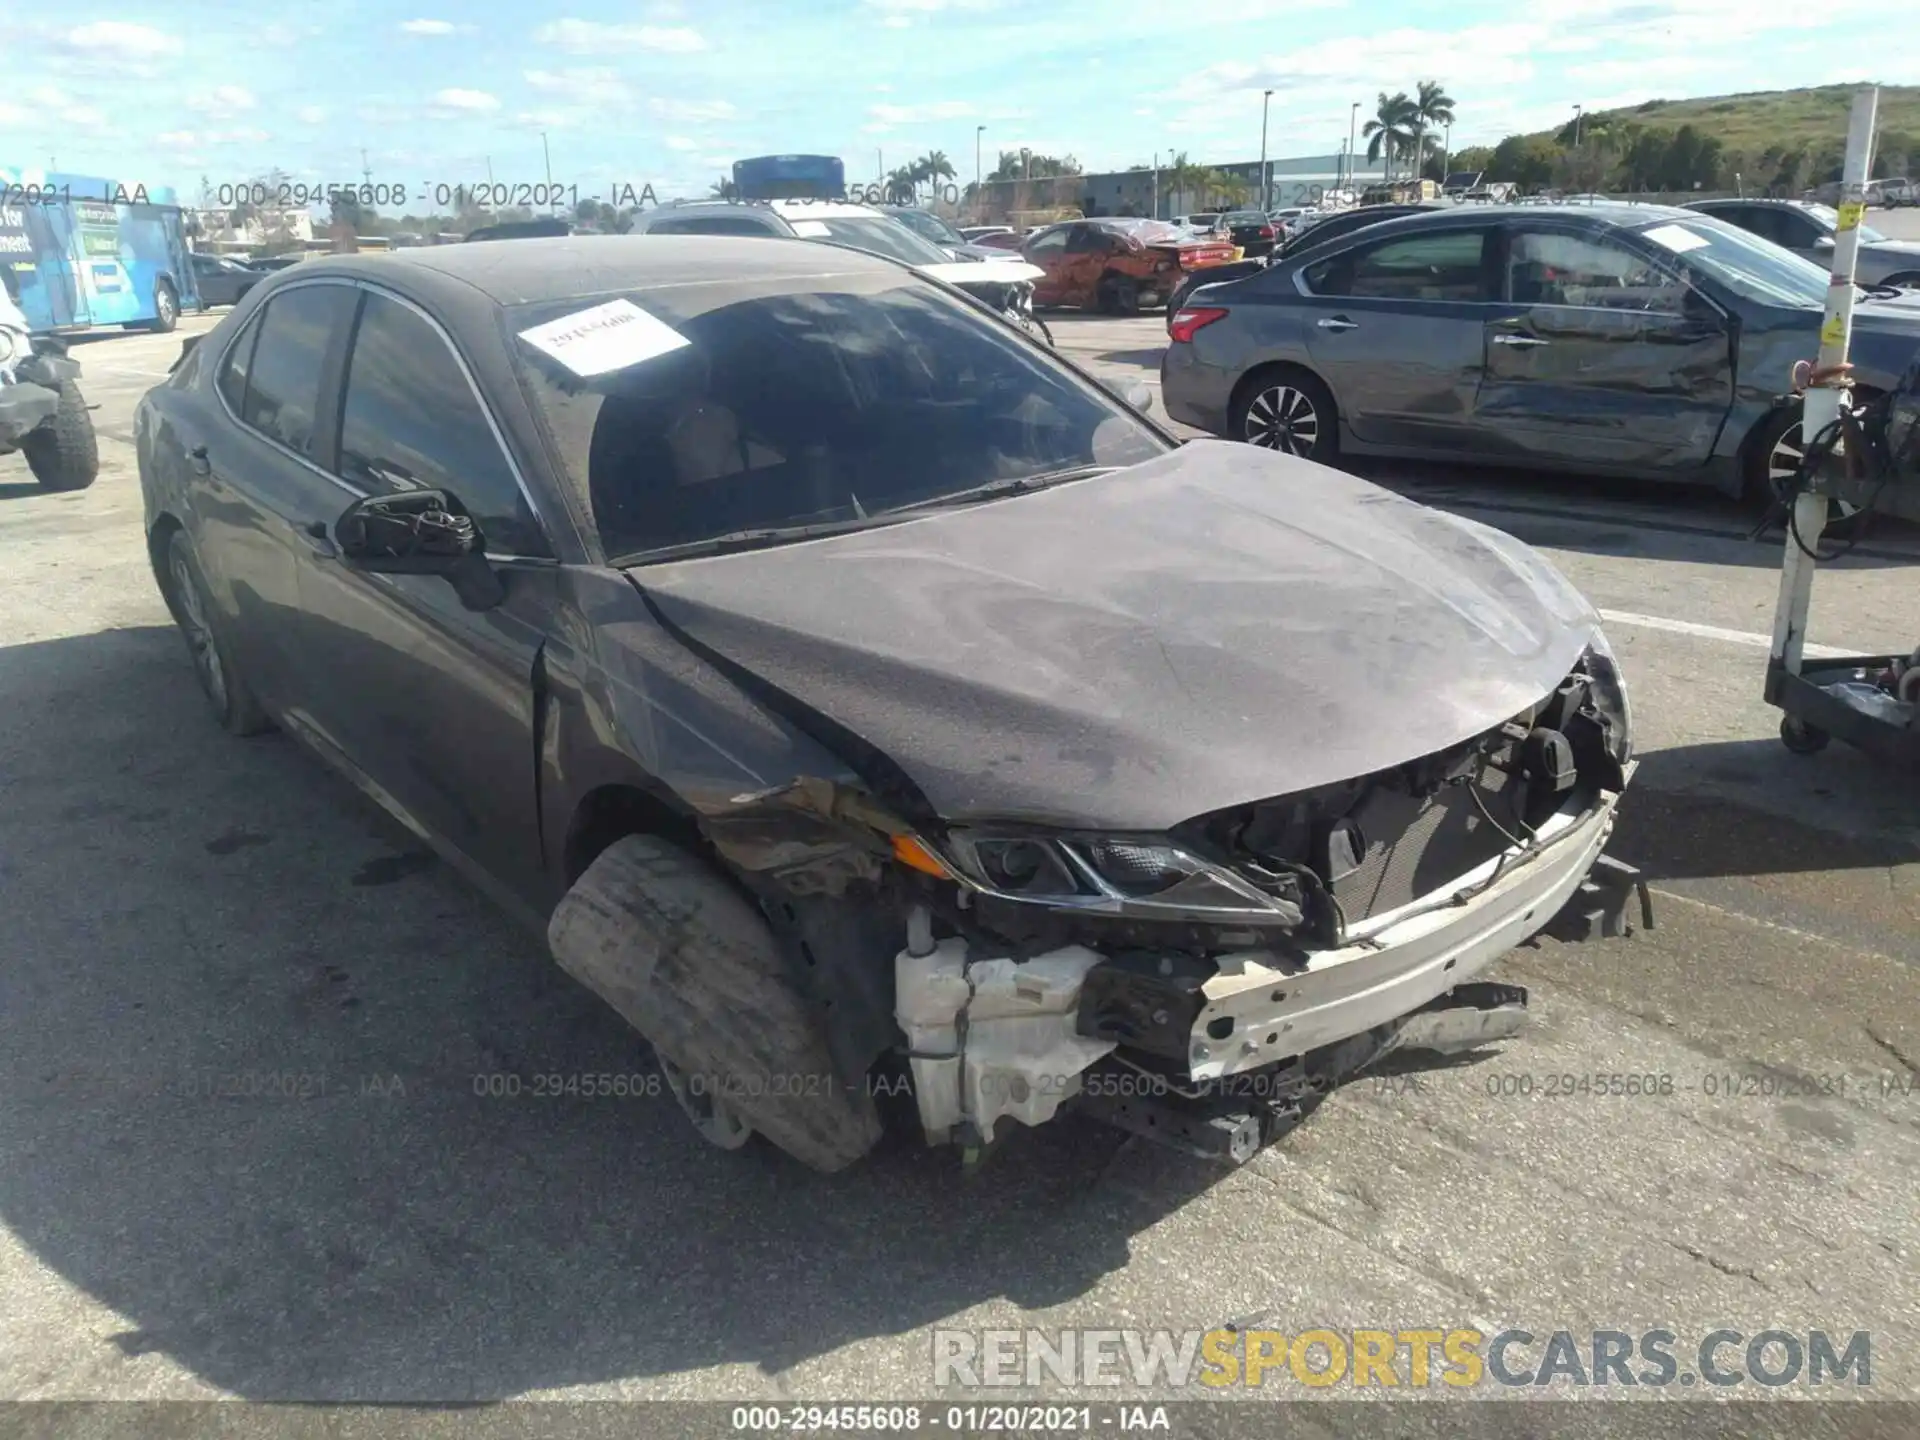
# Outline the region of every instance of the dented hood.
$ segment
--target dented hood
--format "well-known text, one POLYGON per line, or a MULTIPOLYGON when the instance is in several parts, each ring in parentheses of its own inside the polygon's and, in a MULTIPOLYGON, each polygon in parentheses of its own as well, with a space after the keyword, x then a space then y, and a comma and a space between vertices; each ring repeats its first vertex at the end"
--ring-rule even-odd
POLYGON ((1369 773, 1464 741, 1543 698, 1575 663, 1598 622, 1589 605, 1545 559, 1500 531, 1414 503, 1327 467, 1228 442, 1200 441, 1123 471, 870 530, 755 552, 635 568, 631 576, 670 625, 890 757, 947 820, 996 818, 1113 829, 1158 830, 1217 808, 1369 773))

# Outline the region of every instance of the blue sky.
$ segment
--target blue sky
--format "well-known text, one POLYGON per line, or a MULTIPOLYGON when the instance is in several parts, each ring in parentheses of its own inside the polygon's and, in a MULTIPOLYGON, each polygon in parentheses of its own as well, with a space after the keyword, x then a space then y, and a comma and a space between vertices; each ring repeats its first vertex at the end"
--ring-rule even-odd
POLYGON ((1594 110, 1649 99, 1852 80, 1920 82, 1920 49, 1862 46, 1859 31, 1795 0, 1537 0, 1413 7, 1400 0, 1233 0, 1194 9, 1162 0, 636 0, 561 0, 545 14, 505 3, 165 0, 59 18, 59 7, 22 3, 27 19, 8 20, 9 85, 0 94, 0 165, 137 177, 197 195, 201 178, 240 182, 277 167, 312 183, 359 179, 365 162, 376 180, 431 183, 544 179, 541 131, 551 147, 553 176, 594 194, 617 182, 652 183, 659 194, 702 193, 735 157, 780 150, 837 153, 859 179, 937 147, 971 180, 976 126, 984 125, 987 166, 999 148, 1074 153, 1088 169, 1117 168, 1177 149, 1216 163, 1258 156, 1263 89, 1273 88, 1267 142, 1273 157, 1331 153, 1345 136, 1350 103, 1438 78, 1458 102, 1455 148, 1566 120, 1577 101, 1594 110))

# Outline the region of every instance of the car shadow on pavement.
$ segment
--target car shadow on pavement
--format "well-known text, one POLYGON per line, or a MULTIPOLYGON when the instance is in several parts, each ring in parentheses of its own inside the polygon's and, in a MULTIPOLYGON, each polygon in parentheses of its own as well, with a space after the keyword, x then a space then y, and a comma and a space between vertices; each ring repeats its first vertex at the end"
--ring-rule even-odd
POLYGON ((1092 358, 1100 361, 1134 366, 1158 371, 1164 350, 1164 346, 1147 349, 1119 350, 1104 352, 1092 358))
POLYGON ((19 483, 0 481, 0 502, 22 499, 47 496, 50 492, 36 482, 29 480, 19 483))
MULTIPOLYGON (((150 625, 0 649, 0 770, 11 777, 0 833, 13 956, 0 975, 0 1221, 33 1258, 122 1319, 98 1319, 29 1273, 6 1277, 12 1296, 39 1307, 35 1389, 115 1385, 116 1366, 158 1352, 209 1384, 252 1399, 475 1400, 741 1363, 769 1373, 1002 1301, 1036 1309, 1079 1297, 1129 1261, 1129 1240, 1229 1174, 1075 1119, 1020 1134, 971 1174, 949 1153, 891 1145, 848 1173, 820 1177, 757 1145, 732 1156, 706 1147, 663 1093, 646 1094, 653 1071, 636 1036, 505 919, 348 786, 281 736, 231 740, 208 718, 175 633, 150 625), (586 1098, 572 1076, 624 1076, 639 1096, 586 1098)), ((905 1335, 888 1352, 908 1392, 929 1388, 927 1340, 905 1335)), ((740 1376, 736 1389, 775 1395, 772 1381, 740 1376)))

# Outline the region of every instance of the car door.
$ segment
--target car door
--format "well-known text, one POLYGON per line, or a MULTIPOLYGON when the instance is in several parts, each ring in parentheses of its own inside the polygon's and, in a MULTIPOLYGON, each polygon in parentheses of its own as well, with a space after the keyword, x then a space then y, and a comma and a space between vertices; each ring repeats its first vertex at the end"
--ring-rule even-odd
POLYGON ((537 898, 540 861, 535 788, 534 668, 552 615, 557 575, 553 550, 495 420, 445 331, 411 300, 364 286, 336 391, 338 423, 332 494, 316 489, 308 521, 329 539, 308 549, 298 583, 308 622, 313 725, 364 783, 390 805, 525 900, 537 898), (492 610, 468 611, 444 577, 369 573, 344 563, 332 545, 333 523, 357 495, 383 495, 421 489, 440 489, 454 494, 478 522, 506 599, 492 610))
POLYGON ((1044 271, 1043 277, 1035 282, 1034 304, 1055 305, 1067 303, 1064 298, 1067 293, 1067 240, 1070 227, 1062 226, 1044 231, 1030 239, 1020 250, 1024 259, 1044 271))
POLYGON ((1308 295, 1307 347, 1315 370, 1328 385, 1352 435, 1363 443, 1428 450, 1454 450, 1470 445, 1472 408, 1484 344, 1483 333, 1495 294, 1495 225, 1440 227, 1349 246, 1301 270, 1299 287, 1308 295))
POLYGON ((307 533, 318 493, 337 506, 342 493, 323 467, 325 435, 317 420, 328 356, 343 342, 355 295, 344 284, 299 282, 281 289, 227 342, 214 370, 213 401, 226 422, 209 425, 187 458, 198 480, 192 490, 192 537, 198 559, 228 624, 250 685, 269 708, 298 710, 303 702, 302 619, 298 585, 299 566, 314 538, 307 533))
POLYGON ((1683 471, 1705 465, 1733 400, 1733 329, 1727 317, 1646 246, 1623 232, 1564 221, 1514 221, 1506 243, 1502 298, 1486 322, 1483 372, 1474 412, 1481 445, 1503 456, 1571 468, 1683 471))

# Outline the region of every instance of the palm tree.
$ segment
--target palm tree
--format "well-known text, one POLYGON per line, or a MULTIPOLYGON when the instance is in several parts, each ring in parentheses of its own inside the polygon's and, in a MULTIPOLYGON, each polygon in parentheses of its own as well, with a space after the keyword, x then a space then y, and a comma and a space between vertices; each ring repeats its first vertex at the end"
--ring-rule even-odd
POLYGON ((1414 154, 1416 167, 1424 165, 1432 132, 1452 125, 1455 119, 1454 102, 1445 92, 1441 82, 1427 80, 1418 82, 1416 96, 1412 101, 1416 135, 1414 154))
POLYGON ((889 203, 912 204, 916 198, 917 187, 924 177, 917 165, 897 167, 888 174, 887 197, 889 203))
POLYGON ((731 179, 723 177, 712 184, 710 194, 715 198, 731 200, 735 198, 737 193, 735 185, 731 179))
POLYGON ((915 168, 921 172, 921 178, 937 187, 941 181, 953 179, 956 172, 949 158, 940 150, 931 150, 915 164, 915 168))
POLYGON ((1186 151, 1180 151, 1172 157, 1163 171, 1167 192, 1184 198, 1190 208, 1195 202, 1204 203, 1204 190, 1214 173, 1207 167, 1191 161, 1186 151))
POLYGON ((1362 134, 1369 139, 1365 156, 1370 164, 1385 159, 1387 175, 1390 180, 1396 158, 1409 153, 1418 120, 1416 103, 1403 91, 1390 97, 1384 92, 1379 92, 1376 114, 1364 124, 1362 134))

